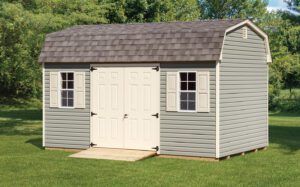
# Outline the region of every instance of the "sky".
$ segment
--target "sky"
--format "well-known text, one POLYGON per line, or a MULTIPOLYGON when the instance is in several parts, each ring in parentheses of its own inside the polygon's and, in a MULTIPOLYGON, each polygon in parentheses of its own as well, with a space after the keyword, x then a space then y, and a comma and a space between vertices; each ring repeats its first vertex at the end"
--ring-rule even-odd
POLYGON ((283 10, 287 10, 295 14, 299 14, 294 11, 292 11, 287 8, 287 4, 283 1, 285 0, 269 0, 269 5, 268 3, 267 10, 270 11, 283 10))
POLYGON ((283 10, 287 10, 287 4, 282 0, 269 0, 269 4, 267 8, 269 11, 276 10, 281 10, 279 9, 283 10))

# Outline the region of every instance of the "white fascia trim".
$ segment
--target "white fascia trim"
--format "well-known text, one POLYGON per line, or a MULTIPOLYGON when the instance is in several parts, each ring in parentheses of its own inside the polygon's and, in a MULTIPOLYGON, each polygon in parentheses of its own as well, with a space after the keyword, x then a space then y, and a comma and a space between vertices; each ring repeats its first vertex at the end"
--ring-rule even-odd
POLYGON ((223 52, 225 38, 228 32, 232 31, 244 25, 246 25, 251 28, 258 34, 262 37, 263 37, 267 54, 267 63, 271 63, 272 61, 271 54, 270 50, 268 37, 266 33, 264 32, 258 27, 249 20, 246 20, 242 22, 227 29, 226 30, 224 34, 223 42, 222 46, 219 60, 221 61, 222 60, 222 56, 223 52))
POLYGON ((42 113, 43 119, 42 123, 43 127, 42 131, 43 135, 43 139, 42 143, 44 148, 45 146, 45 63, 42 63, 42 80, 43 78, 42 83, 42 113))
POLYGON ((220 158, 220 117, 219 119, 220 115, 220 61, 216 61, 216 119, 215 117, 216 123, 216 158, 220 158))

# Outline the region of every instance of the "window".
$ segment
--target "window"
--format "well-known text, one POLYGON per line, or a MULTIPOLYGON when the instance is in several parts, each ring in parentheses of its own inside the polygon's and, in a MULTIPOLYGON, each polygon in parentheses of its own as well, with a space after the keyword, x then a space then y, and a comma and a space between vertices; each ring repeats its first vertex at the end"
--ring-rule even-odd
POLYGON ((195 111, 196 109, 196 72, 180 72, 180 89, 179 93, 180 97, 180 110, 183 111, 195 111))
POLYGON ((61 72, 61 106, 64 107, 74 107, 74 73, 72 72, 61 72))

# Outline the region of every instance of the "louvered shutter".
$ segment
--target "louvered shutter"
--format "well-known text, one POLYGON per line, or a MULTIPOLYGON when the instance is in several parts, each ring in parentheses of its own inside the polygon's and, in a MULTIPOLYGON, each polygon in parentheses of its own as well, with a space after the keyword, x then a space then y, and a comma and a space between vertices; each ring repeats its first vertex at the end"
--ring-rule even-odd
POLYGON ((166 90, 166 110, 169 111, 177 111, 177 72, 167 72, 167 80, 166 85, 167 83, 166 90))
POLYGON ((207 71, 200 71, 198 72, 197 73, 197 111, 200 112, 210 112, 210 99, 209 86, 210 82, 209 77, 209 72, 207 71))
POLYGON ((58 85, 59 87, 58 79, 59 81, 59 73, 57 72, 50 72, 50 107, 58 107, 59 105, 58 97, 59 95, 59 90, 58 85))
POLYGON ((85 72, 76 72, 74 73, 75 77, 74 81, 74 85, 75 91, 74 89, 75 95, 75 108, 85 108, 85 72))

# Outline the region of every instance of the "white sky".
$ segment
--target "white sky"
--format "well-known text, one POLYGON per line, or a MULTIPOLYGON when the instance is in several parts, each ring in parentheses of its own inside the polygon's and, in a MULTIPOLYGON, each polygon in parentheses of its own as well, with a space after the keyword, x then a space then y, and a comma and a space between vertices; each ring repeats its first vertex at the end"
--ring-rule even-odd
POLYGON ((287 4, 282 0, 269 0, 269 4, 267 8, 269 11, 276 10, 281 10, 279 9, 283 10, 287 10, 287 4))
POLYGON ((299 15, 300 14, 294 11, 292 11, 287 8, 287 4, 283 1, 285 0, 269 0, 269 5, 268 3, 267 9, 270 13, 270 11, 283 10, 287 10, 295 14, 299 15))

